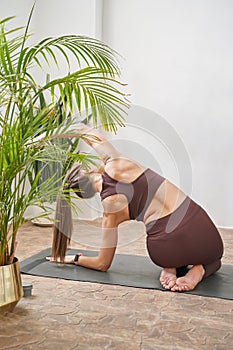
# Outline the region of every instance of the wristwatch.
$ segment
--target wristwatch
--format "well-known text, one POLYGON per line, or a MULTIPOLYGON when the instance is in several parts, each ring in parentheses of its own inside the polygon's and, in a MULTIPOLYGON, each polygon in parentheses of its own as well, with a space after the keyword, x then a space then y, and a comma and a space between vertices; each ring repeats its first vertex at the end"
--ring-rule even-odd
POLYGON ((74 262, 78 262, 79 258, 82 254, 78 253, 80 254, 76 254, 74 258, 74 262))

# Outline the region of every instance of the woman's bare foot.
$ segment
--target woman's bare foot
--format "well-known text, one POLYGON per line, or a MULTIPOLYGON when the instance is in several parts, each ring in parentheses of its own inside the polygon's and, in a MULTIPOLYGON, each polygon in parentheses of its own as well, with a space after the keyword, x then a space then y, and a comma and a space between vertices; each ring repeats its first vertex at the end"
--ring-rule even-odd
POLYGON ((164 268, 161 273, 160 278, 160 282, 165 289, 171 289, 176 283, 177 278, 176 273, 176 268, 164 268))
POLYGON ((180 292, 185 291, 189 291, 193 290, 196 286, 202 279, 205 272, 205 271, 202 265, 194 265, 188 272, 185 276, 178 278, 177 278, 176 282, 172 288, 171 287, 171 291, 178 291, 180 292))

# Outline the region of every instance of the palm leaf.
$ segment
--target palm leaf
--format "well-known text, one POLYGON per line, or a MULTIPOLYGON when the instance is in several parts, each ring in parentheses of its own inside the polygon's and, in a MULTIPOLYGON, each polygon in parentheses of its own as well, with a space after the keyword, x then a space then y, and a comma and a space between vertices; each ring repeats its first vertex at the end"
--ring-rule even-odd
MULTIPOLYGON (((123 85, 109 77, 104 77, 100 75, 101 71, 102 70, 90 67, 88 67, 64 77, 51 81, 42 88, 39 93, 52 88, 59 85, 60 93, 65 90, 68 101, 72 101, 72 96, 74 96, 78 102, 78 109, 80 113, 84 109, 88 115, 89 108, 91 108, 93 120, 96 126, 98 123, 98 117, 100 122, 104 119, 103 114, 105 110, 111 111, 112 119, 111 117, 111 122, 116 123, 122 126, 124 119, 123 115, 126 113, 129 104, 123 93, 112 85, 113 81, 115 85, 123 85), (106 109, 101 108, 100 109, 99 104, 105 104, 106 109)), ((109 123, 105 123, 105 126, 108 127, 109 123)), ((71 104, 69 109, 72 109, 71 104)), ((64 93, 60 95, 64 96, 64 93)))
POLYGON ((81 60, 88 66, 92 66, 97 67, 107 72, 112 76, 119 75, 119 70, 117 62, 118 55, 115 51, 111 49, 106 45, 99 41, 95 39, 83 36, 71 36, 62 36, 58 38, 47 38, 43 40, 36 45, 32 47, 28 47, 23 53, 23 60, 22 69, 25 69, 34 61, 38 62, 39 56, 43 57, 46 63, 48 63, 50 59, 58 66, 58 61, 54 54, 50 54, 53 52, 54 53, 53 49, 59 50, 65 59, 67 63, 69 69, 70 69, 68 53, 71 53, 76 59, 81 68, 81 60))

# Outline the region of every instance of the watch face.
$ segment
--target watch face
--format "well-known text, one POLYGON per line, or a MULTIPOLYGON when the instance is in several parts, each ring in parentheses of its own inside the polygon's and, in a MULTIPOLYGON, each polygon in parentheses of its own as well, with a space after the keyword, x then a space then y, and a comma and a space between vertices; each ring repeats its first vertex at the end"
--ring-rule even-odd
POLYGON ((80 255, 76 254, 74 260, 74 262, 77 262, 79 258, 79 256, 80 255))

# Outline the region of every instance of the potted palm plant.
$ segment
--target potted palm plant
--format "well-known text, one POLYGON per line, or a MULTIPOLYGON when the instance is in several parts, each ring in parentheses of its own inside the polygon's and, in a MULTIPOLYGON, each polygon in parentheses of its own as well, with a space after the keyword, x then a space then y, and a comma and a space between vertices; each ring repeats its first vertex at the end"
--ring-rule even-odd
POLYGON ((93 125, 102 124, 106 130, 115 131, 117 125, 123 125, 123 114, 129 106, 120 85, 116 80, 120 73, 117 61, 117 54, 105 44, 92 38, 81 36, 72 35, 53 38, 46 38, 38 43, 28 46, 29 33, 28 29, 33 11, 33 7, 25 28, 13 28, 7 29, 14 17, 6 18, 0 21, 0 193, 0 312, 14 307, 22 295, 22 286, 20 277, 19 264, 15 255, 18 228, 27 220, 32 219, 25 216, 26 210, 31 206, 40 206, 46 211, 43 204, 44 193, 53 197, 62 183, 49 176, 45 181, 40 182, 40 178, 43 167, 35 172, 35 162, 39 160, 46 164, 56 161, 61 164, 64 171, 75 161, 89 162, 92 156, 72 152, 78 144, 78 137, 68 153, 63 146, 51 141, 55 134, 60 132, 64 133, 69 125, 71 116, 80 114, 84 111, 87 118, 91 111, 93 125), (60 62, 65 60, 67 67, 67 71, 62 77, 48 78, 50 63, 55 63, 58 67, 60 62), (34 74, 36 66, 40 71, 40 75, 45 74, 45 84, 38 83, 34 74), (56 107, 59 101, 64 111, 62 120, 56 107), (70 56, 75 58, 76 64, 72 72, 70 66, 70 56), (43 142, 34 141, 43 133, 43 142))

